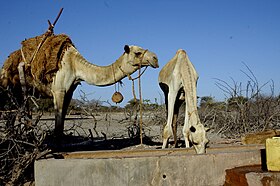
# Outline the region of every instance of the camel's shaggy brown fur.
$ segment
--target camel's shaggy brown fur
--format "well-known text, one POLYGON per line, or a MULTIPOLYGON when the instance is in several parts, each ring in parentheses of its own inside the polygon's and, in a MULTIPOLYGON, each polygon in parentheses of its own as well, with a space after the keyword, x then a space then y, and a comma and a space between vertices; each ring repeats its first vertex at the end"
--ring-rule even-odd
MULTIPOLYGON (((72 41, 68 36, 64 34, 56 35, 48 35, 44 41, 45 34, 26 40, 22 41, 22 48, 10 54, 10 55, 6 60, 3 65, 1 78, 2 78, 2 85, 5 87, 11 84, 15 85, 19 84, 18 66, 20 62, 25 62, 25 73, 27 84, 31 86, 35 86, 39 90, 45 89, 44 85, 48 85, 52 82, 52 78, 54 74, 58 69, 60 65, 60 61, 63 53, 68 46, 73 45, 72 41), (37 53, 36 51, 41 42, 42 44, 37 53), (31 59, 34 54, 33 60, 31 59)), ((46 90, 42 91, 46 93, 46 90)))

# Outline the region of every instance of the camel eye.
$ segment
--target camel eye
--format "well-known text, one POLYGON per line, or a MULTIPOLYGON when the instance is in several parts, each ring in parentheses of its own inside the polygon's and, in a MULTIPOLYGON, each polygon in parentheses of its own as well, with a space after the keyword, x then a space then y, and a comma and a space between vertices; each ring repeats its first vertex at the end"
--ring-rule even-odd
POLYGON ((142 53, 141 52, 136 52, 135 54, 138 58, 142 53))
POLYGON ((190 127, 190 131, 194 133, 196 130, 196 128, 192 126, 190 127))

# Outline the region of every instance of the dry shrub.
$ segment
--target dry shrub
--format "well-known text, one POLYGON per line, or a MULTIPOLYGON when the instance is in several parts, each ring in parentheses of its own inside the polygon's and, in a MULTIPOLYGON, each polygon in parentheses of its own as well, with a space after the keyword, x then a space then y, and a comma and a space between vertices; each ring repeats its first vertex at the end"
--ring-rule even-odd
POLYGON ((200 118, 205 125, 213 129, 217 133, 229 138, 237 138, 247 133, 263 131, 269 129, 278 129, 280 125, 279 121, 280 117, 280 101, 279 96, 274 95, 274 81, 269 81, 261 85, 259 83, 253 72, 245 64, 247 72, 242 71, 248 78, 248 82, 244 85, 241 83, 237 82, 232 79, 232 84, 220 79, 216 79, 216 84, 225 94, 228 98, 223 102, 215 102, 213 98, 210 97, 202 99, 200 107, 200 118), (266 87, 270 87, 270 94, 265 94, 261 91, 266 87))
MULTIPOLYGON (((39 158, 45 155, 48 151, 42 144, 45 138, 46 134, 37 124, 40 119, 41 115, 34 119, 30 119, 30 115, 26 107, 30 98, 29 96, 20 107, 14 100, 17 100, 9 94, 6 94, 10 101, 10 105, 6 105, 5 111, 2 111, 0 123, 0 160, 1 164, 0 173, 0 185, 22 185, 26 182, 34 181, 34 175, 33 171, 34 161, 39 158)), ((9 91, 3 90, 0 86, 2 96, 9 91)))

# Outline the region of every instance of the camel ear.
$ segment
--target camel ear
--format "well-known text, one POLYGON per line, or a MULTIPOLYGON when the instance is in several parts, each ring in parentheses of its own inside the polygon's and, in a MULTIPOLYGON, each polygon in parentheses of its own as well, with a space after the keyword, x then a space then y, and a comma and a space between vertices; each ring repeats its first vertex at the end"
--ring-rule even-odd
POLYGON ((124 47, 125 53, 129 54, 130 53, 130 49, 128 45, 125 45, 124 47))

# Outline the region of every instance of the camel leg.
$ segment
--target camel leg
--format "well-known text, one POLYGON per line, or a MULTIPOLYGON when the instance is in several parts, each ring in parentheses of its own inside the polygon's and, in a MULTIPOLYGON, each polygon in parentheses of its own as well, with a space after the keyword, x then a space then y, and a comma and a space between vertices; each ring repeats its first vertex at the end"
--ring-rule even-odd
POLYGON ((174 107, 174 112, 173 116, 172 125, 174 140, 174 145, 175 147, 179 146, 177 144, 177 123, 179 112, 180 106, 182 105, 183 101, 176 98, 175 104, 174 107))
POLYGON ((67 113, 67 110, 71 101, 73 94, 74 91, 79 84, 80 83, 75 83, 71 85, 67 92, 63 89, 58 91, 54 91, 53 93, 55 110, 56 113, 55 118, 55 136, 59 138, 63 135, 64 125, 65 117, 67 113))
POLYGON ((57 91, 53 92, 54 101, 55 115, 55 128, 54 133, 56 138, 60 138, 63 134, 64 126, 64 119, 63 114, 64 116, 63 109, 65 93, 65 90, 59 90, 61 91, 57 91))
POLYGON ((189 122, 188 106, 187 102, 185 105, 186 105, 185 108, 185 117, 183 129, 183 133, 185 142, 186 148, 189 148, 190 147, 189 138, 190 129, 189 122))
POLYGON ((74 84, 73 84, 67 92, 66 92, 64 96, 64 100, 62 110, 62 118, 64 122, 67 112, 68 108, 70 104, 73 94, 74 91, 78 85, 78 83, 74 84))
POLYGON ((174 107, 177 94, 177 91, 169 91, 168 96, 168 104, 167 109, 168 107, 167 118, 167 122, 164 128, 163 135, 163 143, 162 148, 166 148, 167 147, 168 139, 172 136, 173 132, 172 127, 172 121, 174 113, 174 107))
POLYGON ((172 128, 174 139, 174 147, 177 147, 177 124, 178 114, 174 112, 172 123, 172 128))

